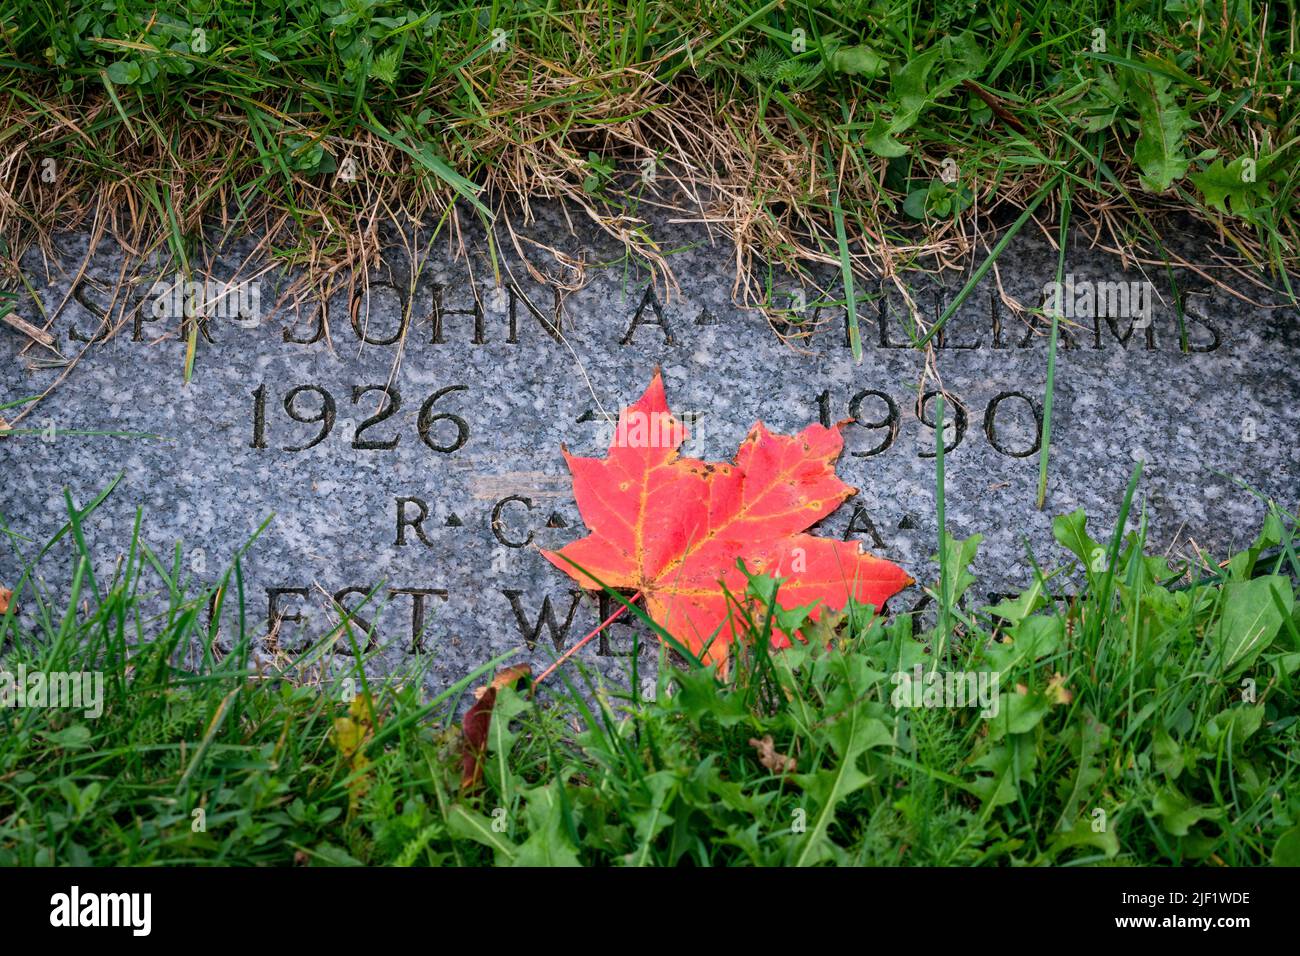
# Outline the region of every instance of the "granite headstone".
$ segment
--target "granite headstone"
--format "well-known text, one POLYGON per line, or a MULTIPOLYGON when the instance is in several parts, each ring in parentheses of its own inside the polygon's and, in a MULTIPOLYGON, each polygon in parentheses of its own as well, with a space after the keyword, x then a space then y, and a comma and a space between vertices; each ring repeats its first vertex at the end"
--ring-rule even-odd
MULTIPOLYGON (((166 564, 181 541, 182 569, 197 585, 213 583, 264 522, 268 525, 241 559, 247 626, 288 654, 331 630, 347 608, 393 670, 419 655, 435 688, 510 649, 542 667, 610 613, 609 599, 582 593, 537 552, 584 534, 560 450, 602 455, 611 419, 662 368, 670 404, 692 429, 686 453, 727 460, 755 419, 780 432, 849 419, 839 474, 861 491, 816 530, 854 539, 905 567, 921 583, 893 599, 894 614, 923 605, 936 551, 935 394, 946 394, 946 518, 952 535, 983 534, 975 600, 1023 586, 1031 576, 1030 553, 1049 568, 1064 557, 1051 538, 1051 517, 1083 507, 1099 527, 1109 527, 1137 460, 1146 462, 1140 497, 1155 545, 1182 554, 1199 547, 1220 555, 1254 537, 1266 507, 1246 486, 1295 508, 1299 470, 1300 350, 1296 314, 1252 286, 1244 299, 1213 288, 1197 273, 1175 269, 1176 295, 1159 266, 1136 267, 1078 245, 1067 256, 1045 510, 1034 508, 1048 355, 1044 318, 1009 305, 1042 306, 1057 256, 1040 238, 1017 240, 923 353, 913 347, 912 308, 931 321, 968 277, 907 274, 858 291, 863 361, 851 358, 844 307, 790 280, 773 286, 791 321, 777 336, 760 314, 733 306, 734 263, 728 251, 683 228, 671 264, 680 286, 669 289, 589 236, 569 236, 558 213, 533 227, 587 261, 587 284, 561 296, 507 256, 498 286, 486 244, 467 239, 468 259, 435 242, 414 269, 401 251, 312 309, 278 302, 294 275, 248 266, 239 247, 211 259, 212 289, 175 288, 161 261, 131 262, 107 240, 86 260, 86 236, 62 236, 57 260, 31 255, 22 263, 45 311, 20 301, 17 314, 48 329, 71 368, 50 361, 51 351, 0 325, 0 405, 51 390, 0 443, 0 512, 11 533, 0 555, 0 582, 11 584, 66 519, 64 489, 83 508, 120 473, 122 478, 85 527, 100 575, 109 575, 129 545, 137 507, 143 508, 142 537, 166 564), (183 318, 186 295, 217 297, 228 279, 227 298, 196 324, 183 318), (183 381, 191 329, 194 344, 192 380, 183 381), (137 280, 113 298, 123 273, 137 280)), ((582 653, 607 674, 625 668, 636 624, 618 623, 582 653)), ((70 545, 66 540, 41 562, 40 583, 54 596, 67 588, 70 545)), ((239 623, 236 602, 225 600, 216 625, 227 647, 239 623)))

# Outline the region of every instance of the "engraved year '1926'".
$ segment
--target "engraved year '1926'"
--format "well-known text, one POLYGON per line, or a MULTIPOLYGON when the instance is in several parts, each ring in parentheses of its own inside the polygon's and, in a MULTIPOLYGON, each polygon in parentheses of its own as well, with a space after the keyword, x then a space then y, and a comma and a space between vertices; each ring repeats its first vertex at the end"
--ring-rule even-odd
MULTIPOLYGON (((332 393, 316 384, 304 384, 291 388, 282 398, 284 413, 294 422, 318 426, 316 434, 303 444, 281 446, 287 452, 303 452, 325 441, 334 428, 338 415, 338 402, 332 393)), ((452 393, 469 390, 463 385, 451 385, 438 390, 425 399, 418 412, 416 428, 419 439, 433 451, 450 454, 464 446, 469 436, 469 426, 466 420, 456 414, 435 409, 437 402, 452 393)), ((363 450, 394 450, 403 436, 395 431, 384 432, 379 426, 399 412, 403 399, 398 389, 390 385, 352 385, 350 402, 355 406, 370 392, 382 393, 378 410, 357 425, 351 437, 351 447, 363 450)), ((252 449, 266 449, 269 428, 267 416, 268 388, 263 384, 252 392, 253 404, 252 449)))

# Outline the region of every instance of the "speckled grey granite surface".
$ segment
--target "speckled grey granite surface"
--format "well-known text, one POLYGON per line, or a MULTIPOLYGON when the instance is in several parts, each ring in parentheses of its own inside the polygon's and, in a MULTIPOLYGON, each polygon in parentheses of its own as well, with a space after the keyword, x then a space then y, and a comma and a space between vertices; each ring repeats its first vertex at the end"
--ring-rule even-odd
MULTIPOLYGON (((732 306, 729 252, 683 229, 668 235, 700 243, 672 259, 681 290, 647 301, 648 276, 620 265, 596 271, 589 285, 564 299, 558 340, 528 308, 525 296, 553 323, 556 299, 514 263, 509 294, 494 290, 488 261, 475 254, 472 275, 439 245, 419 275, 403 344, 381 344, 399 333, 407 265, 395 251, 392 272, 376 273, 352 323, 346 293, 331 300, 330 340, 310 341, 318 330, 314 314, 275 314, 255 324, 214 318, 198 343, 193 381, 181 383, 185 348, 176 320, 153 319, 146 300, 138 333, 129 319, 115 339, 88 347, 76 368, 22 426, 56 429, 52 442, 30 434, 0 439, 0 512, 17 537, 0 554, 0 581, 9 583, 64 520, 63 488, 84 506, 120 471, 124 479, 86 527, 102 573, 127 549, 137 505, 144 508, 144 539, 161 555, 183 540, 185 570, 198 582, 215 582, 238 547, 269 517, 270 525, 243 561, 250 627, 263 634, 274 609, 284 613, 278 640, 290 650, 335 622, 329 595, 351 608, 376 585, 383 606, 362 611, 376 626, 383 659, 396 668, 414 653, 430 655, 430 684, 445 685, 496 654, 520 647, 537 668, 600 621, 600 608, 536 552, 583 534, 560 453, 561 442, 579 454, 600 454, 600 417, 637 397, 659 365, 675 411, 698 415, 689 453, 727 459, 756 417, 782 431, 851 417, 839 472, 862 492, 822 524, 821 534, 854 535, 928 582, 936 540, 933 432, 916 414, 924 358, 906 347, 905 311, 897 295, 860 305, 865 361, 855 365, 846 346, 843 307, 808 311, 824 324, 795 347, 781 344, 758 315, 732 306), (317 417, 327 392, 335 417, 328 435, 308 448, 321 426, 294 421, 284 403, 296 391, 292 408, 302 419, 317 417), (149 432, 154 438, 70 435, 74 431, 149 432)), ((999 303, 991 275, 956 315, 935 354, 941 383, 958 407, 947 464, 947 516, 953 534, 986 536, 978 563, 980 597, 1026 582, 1028 547, 1049 568, 1063 558, 1050 536, 1051 516, 1084 507, 1097 528, 1111 523, 1136 459, 1147 461, 1142 490, 1157 545, 1184 550, 1190 541, 1221 554, 1252 539, 1265 510, 1234 478, 1295 509, 1300 468, 1300 322, 1293 311, 1256 309, 1180 272, 1190 352, 1180 350, 1174 308, 1160 269, 1149 270, 1158 295, 1147 332, 1082 318, 1059 351, 1051 470, 1045 511, 1034 510, 1037 424, 1046 378, 1046 336, 999 303)), ((62 353, 75 356, 100 322, 101 290, 115 285, 123 254, 105 242, 53 327, 62 353)), ((1032 306, 1055 271, 1055 253, 1039 240, 1016 242, 998 270, 1005 292, 1032 306)), ((60 372, 30 367, 40 350, 0 325, 0 403, 40 393, 60 372)), ((58 263, 31 257, 24 265, 50 311, 69 295, 86 238, 68 236, 58 263)), ((1078 279, 1141 281, 1143 274, 1077 247, 1067 264, 1078 279)), ((626 667, 633 627, 620 625, 583 653, 607 674, 626 667)), ((41 566, 45 587, 66 590, 68 547, 62 542, 41 566)), ((944 293, 911 276, 920 304, 930 310, 944 293)), ((553 239, 565 232, 553 210, 533 231, 553 239)), ((269 273, 260 288, 263 306, 274 304, 280 279, 269 273)), ((235 249, 210 271, 230 277, 242 257, 235 249)), ((229 601, 220 626, 227 642, 239 620, 229 601)), ((904 611, 922 597, 915 587, 894 601, 904 611)), ((567 250, 581 250, 591 237, 564 236, 567 250)), ((37 321, 29 302, 18 314, 37 321)))

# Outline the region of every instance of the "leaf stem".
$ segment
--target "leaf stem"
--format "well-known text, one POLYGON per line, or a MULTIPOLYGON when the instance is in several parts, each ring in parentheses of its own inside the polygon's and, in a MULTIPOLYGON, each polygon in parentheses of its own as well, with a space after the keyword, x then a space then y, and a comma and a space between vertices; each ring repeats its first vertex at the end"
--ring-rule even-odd
POLYGON ((599 634, 614 621, 633 603, 641 597, 639 591, 625 604, 621 604, 608 618, 571 647, 551 665, 537 677, 533 684, 534 688, 542 682, 574 654, 599 634))

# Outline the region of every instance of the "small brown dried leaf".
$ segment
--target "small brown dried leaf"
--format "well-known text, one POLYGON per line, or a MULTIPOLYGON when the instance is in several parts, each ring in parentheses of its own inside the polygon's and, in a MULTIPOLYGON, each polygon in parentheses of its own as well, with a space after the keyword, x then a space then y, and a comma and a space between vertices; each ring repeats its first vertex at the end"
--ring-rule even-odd
POLYGON ((756 749, 760 763, 772 772, 781 775, 794 772, 796 768, 797 762, 795 758, 780 754, 775 749, 772 735, 765 735, 762 739, 750 738, 748 743, 756 749))
POLYGON ((0 586, 0 615, 6 613, 12 600, 12 590, 0 586))
POLYGON ((1049 681, 1045 693, 1054 704, 1067 705, 1073 701, 1073 692, 1064 686, 1065 676, 1057 672, 1049 681))
POLYGON ((462 772, 460 788, 463 793, 476 789, 481 781, 483 770, 482 762, 486 751, 488 731, 498 691, 505 687, 514 685, 522 679, 531 675, 531 667, 525 664, 509 667, 498 672, 490 684, 477 688, 474 692, 476 702, 466 711, 462 723, 462 772))

